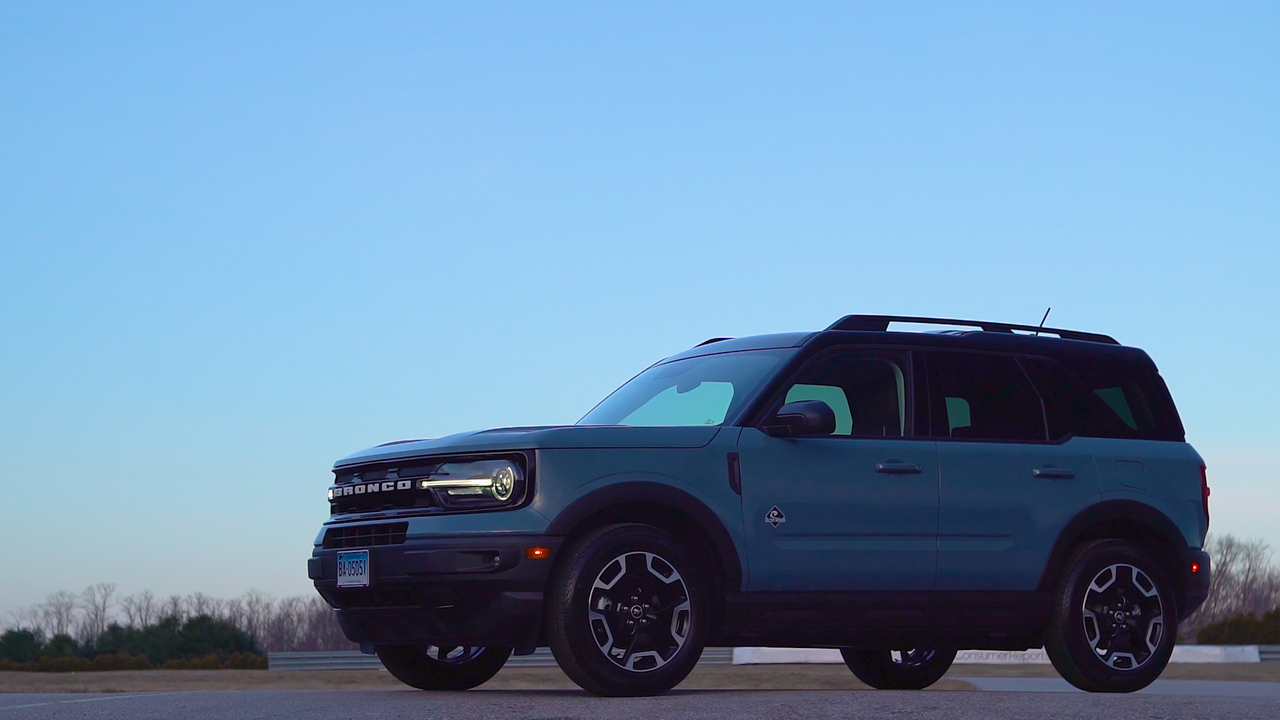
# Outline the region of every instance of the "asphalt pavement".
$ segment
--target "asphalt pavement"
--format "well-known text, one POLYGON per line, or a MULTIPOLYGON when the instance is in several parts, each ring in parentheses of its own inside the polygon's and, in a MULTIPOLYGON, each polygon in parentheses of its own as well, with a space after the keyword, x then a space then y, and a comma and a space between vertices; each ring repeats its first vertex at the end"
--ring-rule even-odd
POLYGON ((420 720, 464 718, 514 720, 594 720, 601 717, 696 720, 718 718, 774 720, 798 718, 881 718, 888 716, 971 719, 999 717, 1003 720, 1056 718, 1090 720, 1100 717, 1191 719, 1268 719, 1280 718, 1280 683, 1247 683, 1200 681, 1159 681, 1143 694, 1102 695, 1068 691, 1046 679, 976 678, 969 681, 990 692, 785 691, 729 691, 677 690, 656 698, 601 699, 579 691, 474 691, 458 693, 425 693, 409 690, 265 691, 220 691, 126 694, 0 694, 0 719, 45 720, 58 718, 164 720, 199 718, 341 720, 366 718, 420 720))
MULTIPOLYGON (((1162 695, 1205 697, 1269 698, 1280 702, 1280 682, 1216 681, 1193 680, 1158 680, 1135 695, 1162 695)), ((1064 680, 1056 678, 1040 678, 954 677, 954 679, 972 683, 979 691, 1063 693, 1085 693, 1064 680)))

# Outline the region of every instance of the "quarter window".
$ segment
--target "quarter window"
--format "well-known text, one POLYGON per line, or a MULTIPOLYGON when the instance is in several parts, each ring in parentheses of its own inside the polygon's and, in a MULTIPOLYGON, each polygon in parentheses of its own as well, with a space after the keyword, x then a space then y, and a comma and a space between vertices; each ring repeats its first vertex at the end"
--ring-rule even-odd
POLYGON ((1165 390, 1153 370, 1139 364, 1068 356, 1060 361, 1044 357, 1028 357, 1024 360, 1045 403, 1051 437, 1057 439, 1071 435, 1090 437, 1167 439, 1181 439, 1181 429, 1165 390))
POLYGON ((1124 422, 1102 398, 1101 394, 1093 392, 1086 388, 1055 360, 1041 357, 1028 357, 1023 359, 1044 402, 1048 420, 1049 437, 1056 441, 1071 435, 1091 437, 1106 437, 1129 438, 1134 437, 1131 426, 1124 422))

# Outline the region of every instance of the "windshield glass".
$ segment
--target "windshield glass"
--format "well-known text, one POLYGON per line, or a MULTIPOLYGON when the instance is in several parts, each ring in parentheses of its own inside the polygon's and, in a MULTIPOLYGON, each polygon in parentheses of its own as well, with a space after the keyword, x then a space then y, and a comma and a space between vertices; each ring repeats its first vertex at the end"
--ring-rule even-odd
POLYGON ((733 416, 777 366, 794 353, 795 349, 745 351, 689 358, 654 366, 622 386, 578 422, 583 425, 677 426, 707 426, 723 424, 727 418, 733 416))

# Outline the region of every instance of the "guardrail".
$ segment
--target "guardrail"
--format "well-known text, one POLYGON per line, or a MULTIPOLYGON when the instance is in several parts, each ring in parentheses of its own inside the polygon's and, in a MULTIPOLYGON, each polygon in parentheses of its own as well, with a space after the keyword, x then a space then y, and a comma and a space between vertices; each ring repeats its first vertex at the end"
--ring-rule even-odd
POLYGON ((366 655, 358 651, 321 651, 317 652, 268 652, 268 669, 290 671, 327 670, 367 670, 384 669, 376 655, 366 655))
MULTIPOLYGON (((268 652, 268 665, 270 670, 291 671, 336 670, 380 670, 384 669, 376 655, 367 655, 357 651, 324 651, 320 652, 268 652)), ((556 667, 556 662, 549 648, 538 648, 533 655, 512 656, 504 667, 556 667)), ((705 648, 699 661, 699 665, 732 665, 733 648, 705 648)))

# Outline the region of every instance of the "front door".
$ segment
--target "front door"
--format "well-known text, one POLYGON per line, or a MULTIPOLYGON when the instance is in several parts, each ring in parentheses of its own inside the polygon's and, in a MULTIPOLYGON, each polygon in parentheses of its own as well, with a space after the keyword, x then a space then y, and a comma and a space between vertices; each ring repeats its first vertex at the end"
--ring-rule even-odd
POLYGON ((928 590, 934 581, 939 493, 935 442, 912 438, 913 390, 909 351, 855 349, 826 351, 809 362, 775 398, 774 406, 800 400, 823 400, 838 417, 835 433, 826 437, 774 438, 755 428, 745 428, 739 440, 749 591, 767 592, 901 590, 928 590))

